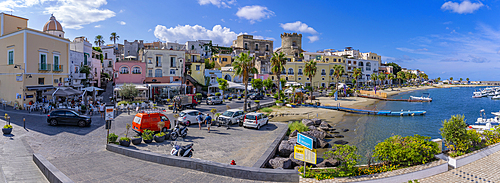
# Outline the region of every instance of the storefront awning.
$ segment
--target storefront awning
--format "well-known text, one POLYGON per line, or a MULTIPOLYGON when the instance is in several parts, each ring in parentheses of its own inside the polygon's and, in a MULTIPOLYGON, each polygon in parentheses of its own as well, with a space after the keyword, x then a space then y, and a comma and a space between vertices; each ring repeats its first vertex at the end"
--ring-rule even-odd
POLYGON ((46 90, 55 89, 55 87, 51 85, 39 85, 37 86, 26 86, 27 90, 39 90, 37 91, 46 90))
MULTIPOLYGON (((156 83, 154 84, 147 84, 147 86, 154 87, 169 86, 181 86, 181 83, 156 83)), ((184 84, 183 86, 185 86, 184 84)))

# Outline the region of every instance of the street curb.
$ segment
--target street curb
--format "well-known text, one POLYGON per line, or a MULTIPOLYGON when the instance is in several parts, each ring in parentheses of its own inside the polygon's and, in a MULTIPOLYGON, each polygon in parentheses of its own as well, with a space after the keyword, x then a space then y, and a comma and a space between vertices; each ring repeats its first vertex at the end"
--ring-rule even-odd
MULTIPOLYGON (((267 162, 272 158, 273 158, 277 151, 281 142, 285 137, 288 130, 288 125, 281 130, 281 131, 278 136, 273 142, 270 146, 264 153, 257 161, 253 166, 254 167, 259 168, 263 168, 265 167, 267 162)), ((290 124, 291 122, 287 123, 290 124)))
POLYGON ((184 168, 191 169, 208 173, 237 178, 261 181, 290 182, 299 182, 299 176, 297 170, 288 170, 268 169, 252 167, 248 167, 233 165, 219 163, 205 160, 175 156, 133 149, 129 147, 125 147, 114 144, 107 144, 105 148, 109 151, 135 158, 155 163, 184 168))
POLYGON ((73 181, 59 170, 52 164, 47 160, 40 154, 33 154, 33 160, 34 162, 38 167, 44 176, 46 177, 49 182, 54 183, 74 183, 73 181))

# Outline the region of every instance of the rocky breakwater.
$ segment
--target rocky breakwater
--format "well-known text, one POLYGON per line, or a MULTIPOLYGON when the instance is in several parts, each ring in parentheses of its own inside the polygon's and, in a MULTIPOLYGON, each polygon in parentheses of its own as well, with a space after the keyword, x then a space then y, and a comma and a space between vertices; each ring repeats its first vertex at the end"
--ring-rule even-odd
MULTIPOLYGON (((291 132, 287 139, 281 141, 281 142, 276 153, 276 156, 267 163, 267 168, 282 169, 297 169, 305 163, 294 158, 294 147, 297 143, 297 133, 300 133, 296 130, 291 132)), ((342 138, 345 136, 338 134, 340 133, 326 122, 319 119, 315 118, 313 119, 304 119, 300 122, 310 129, 309 130, 301 133, 307 136, 313 138, 315 148, 330 148, 331 146, 327 141, 327 139, 342 138)), ((315 165, 307 163, 308 166, 312 165, 314 167, 334 167, 340 164, 334 159, 327 159, 317 158, 322 161, 315 165)), ((347 142, 340 140, 333 142, 336 144, 346 144, 347 142)), ((340 131, 344 132, 348 131, 348 129, 341 129, 340 131)))

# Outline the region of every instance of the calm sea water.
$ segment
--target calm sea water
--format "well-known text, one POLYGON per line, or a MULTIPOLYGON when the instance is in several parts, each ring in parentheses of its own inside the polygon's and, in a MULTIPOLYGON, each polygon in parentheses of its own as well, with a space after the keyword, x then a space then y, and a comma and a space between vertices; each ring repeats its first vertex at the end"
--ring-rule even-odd
MULTIPOLYGON (((442 127, 442 121, 451 118, 452 115, 465 115, 466 123, 473 124, 480 116, 479 110, 484 109, 488 118, 495 117, 490 113, 500 111, 500 100, 493 100, 489 97, 477 98, 472 98, 473 91, 484 88, 476 87, 456 87, 454 88, 432 89, 414 91, 393 96, 390 98, 401 98, 406 99, 411 96, 420 96, 424 93, 429 93, 433 101, 421 103, 399 102, 392 101, 384 102, 379 102, 372 107, 377 110, 389 110, 393 111, 408 110, 424 110, 428 113, 424 116, 406 116, 402 117, 396 116, 372 116, 352 115, 346 116, 345 120, 356 123, 355 128, 357 136, 349 144, 358 146, 358 153, 364 156, 368 152, 374 149, 376 144, 393 135, 410 136, 416 134, 433 138, 441 138, 439 129, 442 127)), ((367 160, 364 157, 362 164, 367 160)))

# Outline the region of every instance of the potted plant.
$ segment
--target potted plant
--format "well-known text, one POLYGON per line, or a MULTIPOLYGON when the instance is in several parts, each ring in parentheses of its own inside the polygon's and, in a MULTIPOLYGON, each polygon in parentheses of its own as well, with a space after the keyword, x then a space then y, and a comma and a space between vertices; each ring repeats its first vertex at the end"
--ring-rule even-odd
POLYGON ((168 109, 171 110, 173 110, 173 105, 168 105, 168 109))
POLYGON ((80 109, 81 113, 81 114, 85 114, 87 109, 86 110, 86 106, 85 105, 81 105, 80 109))
POLYGON ((165 133, 163 132, 159 132, 161 133, 157 133, 154 137, 154 140, 158 143, 160 143, 164 141, 165 139, 165 133))
POLYGON ((118 139, 118 135, 117 135, 114 133, 110 133, 108 136, 108 143, 115 143, 116 145, 116 140, 118 139))
POLYGON ((277 106, 283 106, 283 101, 279 100, 276 101, 277 106))
POLYGON ((240 96, 239 95, 237 99, 240 100, 243 98, 240 96))
POLYGON ((141 144, 142 140, 142 137, 140 136, 134 136, 131 140, 132 144, 137 145, 141 144))
POLYGON ((143 131, 142 136, 143 139, 145 143, 149 144, 150 143, 153 141, 153 131, 147 129, 143 131))
POLYGON ((257 109, 261 108, 260 107, 260 100, 256 100, 254 101, 257 105, 257 109))
POLYGON ((127 132, 126 130, 126 132, 125 137, 120 138, 119 143, 119 144, 123 146, 128 147, 130 144, 131 139, 129 138, 128 137, 128 132, 131 126, 128 122, 126 125, 127 132))
POLYGON ((228 97, 228 100, 231 101, 232 101, 232 97, 228 97))
POLYGON ((13 126, 12 128, 12 125, 5 125, 2 129, 3 134, 7 135, 10 134, 11 134, 13 126))

